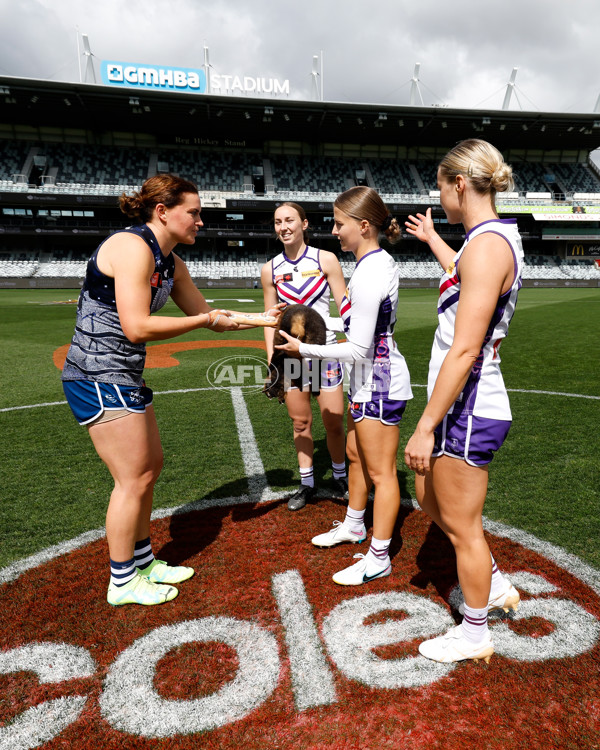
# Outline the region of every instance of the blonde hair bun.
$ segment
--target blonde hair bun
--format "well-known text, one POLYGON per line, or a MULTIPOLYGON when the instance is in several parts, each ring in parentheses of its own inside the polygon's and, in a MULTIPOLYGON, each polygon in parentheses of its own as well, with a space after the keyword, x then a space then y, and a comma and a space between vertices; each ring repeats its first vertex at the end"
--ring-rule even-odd
POLYGON ((467 139, 456 145, 442 160, 439 165, 440 173, 446 180, 452 181, 460 174, 466 177, 477 192, 483 194, 509 191, 514 188, 514 182, 512 174, 512 168, 506 164, 501 153, 492 144, 480 139, 467 139))

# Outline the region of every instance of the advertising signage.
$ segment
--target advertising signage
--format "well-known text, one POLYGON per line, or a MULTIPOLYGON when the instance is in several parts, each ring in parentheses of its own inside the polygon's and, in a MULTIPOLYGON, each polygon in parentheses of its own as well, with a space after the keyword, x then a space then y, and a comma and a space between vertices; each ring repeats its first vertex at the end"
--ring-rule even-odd
POLYGON ((230 75, 212 73, 208 82, 204 69, 181 68, 112 61, 102 61, 100 66, 102 82, 107 85, 132 88, 182 92, 223 94, 290 95, 289 80, 282 81, 272 78, 230 75))
POLYGON ((600 257, 600 245, 585 245, 581 242, 577 243, 568 243, 566 257, 592 257, 596 258, 600 257))
POLYGON ((102 83, 114 86, 129 87, 140 89, 165 90, 184 92, 206 93, 206 79, 205 72, 199 69, 175 68, 171 67, 107 61, 102 61, 101 66, 102 83))

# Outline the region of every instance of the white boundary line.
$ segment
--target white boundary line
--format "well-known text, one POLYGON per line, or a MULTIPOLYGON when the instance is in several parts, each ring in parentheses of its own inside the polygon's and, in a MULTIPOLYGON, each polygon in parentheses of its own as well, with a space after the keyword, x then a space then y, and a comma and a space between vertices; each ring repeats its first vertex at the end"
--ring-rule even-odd
MULTIPOLYGON (((587 400, 600 400, 600 396, 563 392, 545 391, 541 390, 508 388, 508 392, 551 396, 586 399, 587 400)), ((50 402, 28 405, 0 408, 0 413, 7 412, 53 406, 66 405, 67 401, 62 401, 50 402)), ((186 393, 191 393, 214 390, 212 387, 203 387, 199 388, 192 388, 162 391, 154 391, 154 395, 168 395, 186 393)), ((427 388, 427 385, 411 383, 413 388, 427 388)))
MULTIPOLYGON (((547 558, 589 586, 600 596, 600 571, 594 568, 560 547, 519 529, 491 520, 484 516, 483 521, 484 528, 492 535, 508 539, 547 558)), ((105 537, 105 529, 101 528, 86 532, 70 540, 49 547, 31 556, 15 562, 0 570, 0 584, 11 582, 27 571, 105 537)), ((152 520, 156 520, 174 515, 184 515, 191 512, 218 507, 230 507, 254 501, 246 494, 237 497, 215 498, 204 498, 191 503, 171 508, 158 509, 152 513, 152 520)), ((416 510, 421 510, 413 498, 402 498, 402 506, 416 510)))
POLYGON ((231 393, 238 436, 251 498, 260 502, 264 502, 274 499, 279 496, 274 494, 268 485, 265 471, 255 437, 253 429, 241 388, 232 388, 231 393))
POLYGON ((577 398, 596 400, 600 400, 600 396, 596 396, 564 392, 558 392, 537 390, 521 389, 507 389, 508 392, 531 394, 535 394, 553 396, 577 398))
MULTIPOLYGON (((280 497, 286 493, 274 493, 267 484, 264 469, 241 388, 232 388, 231 393, 237 430, 250 493, 238 497, 216 498, 204 498, 188 504, 154 511, 151 516, 152 520, 215 507, 226 507, 251 502, 263 503, 280 497)), ((491 520, 484 517, 484 528, 494 535, 507 538, 544 556, 587 584, 600 596, 600 572, 561 548, 523 531, 491 520)), ((99 539, 105 536, 105 529, 96 529, 82 534, 72 539, 47 548, 31 556, 15 562, 0 570, 0 584, 16 580, 24 572, 99 539)), ((161 392, 165 394, 211 390, 211 388, 201 388, 161 392)), ((411 499, 402 499, 402 504, 419 510, 418 504, 411 499)), ((546 395, 572 395, 584 397, 576 394, 558 394, 536 391, 520 391, 539 393, 546 395)))

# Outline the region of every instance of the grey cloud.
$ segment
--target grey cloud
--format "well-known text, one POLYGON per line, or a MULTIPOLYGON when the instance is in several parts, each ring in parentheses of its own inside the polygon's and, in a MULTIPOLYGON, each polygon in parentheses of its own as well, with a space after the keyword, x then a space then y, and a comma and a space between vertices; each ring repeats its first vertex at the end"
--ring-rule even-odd
POLYGON ((518 66, 517 93, 523 109, 591 111, 600 92, 600 62, 595 35, 600 17, 598 0, 504 0, 500 5, 472 0, 419 0, 384 0, 366 5, 363 0, 346 0, 344 4, 328 0, 305 0, 299 3, 278 3, 271 0, 215 0, 211 3, 194 0, 173 0, 168 4, 154 0, 131 0, 126 4, 112 0, 22 0, 18 3, 0 0, 0 10, 5 21, 0 29, 0 74, 70 80, 79 79, 75 29, 88 34, 96 60, 108 59, 200 68, 206 42, 215 72, 289 79, 294 98, 309 97, 312 56, 324 51, 324 87, 327 100, 407 104, 414 64, 421 62, 421 90, 426 104, 445 103, 454 107, 501 106, 504 90, 513 66, 518 66))

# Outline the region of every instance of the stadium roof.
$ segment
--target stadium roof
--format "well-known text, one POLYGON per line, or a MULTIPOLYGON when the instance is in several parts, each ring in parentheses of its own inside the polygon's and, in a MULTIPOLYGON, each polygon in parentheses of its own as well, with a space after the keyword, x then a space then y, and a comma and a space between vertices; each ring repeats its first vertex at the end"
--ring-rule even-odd
POLYGON ((122 88, 96 84, 61 82, 0 76, 0 120, 3 137, 10 137, 5 127, 22 126, 33 129, 32 136, 38 128, 81 128, 97 133, 108 131, 148 133, 170 142, 191 139, 192 145, 200 139, 221 144, 227 139, 257 146, 268 140, 299 141, 314 143, 386 144, 413 147, 449 147, 466 137, 479 137, 490 141, 501 150, 518 149, 542 151, 592 151, 600 146, 600 113, 573 114, 494 110, 470 110, 431 106, 405 106, 292 100, 285 98, 258 98, 208 95, 122 88))

